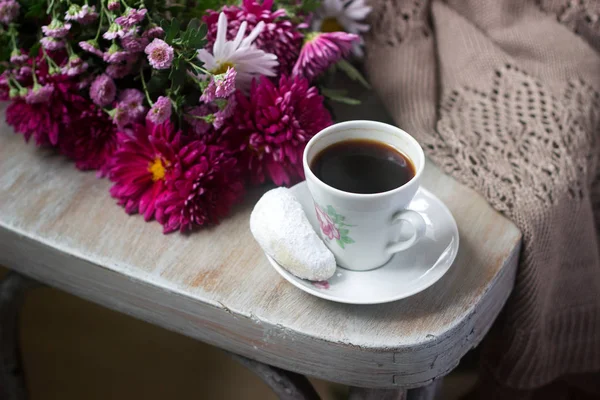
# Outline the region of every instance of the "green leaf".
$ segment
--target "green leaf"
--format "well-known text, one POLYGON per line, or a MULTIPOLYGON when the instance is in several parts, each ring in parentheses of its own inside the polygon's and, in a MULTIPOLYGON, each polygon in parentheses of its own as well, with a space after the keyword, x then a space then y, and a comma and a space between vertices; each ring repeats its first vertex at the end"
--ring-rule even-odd
POLYGON ((336 64, 338 68, 344 72, 349 78, 362 84, 365 88, 369 89, 372 88, 360 71, 357 69, 350 63, 346 60, 342 59, 336 64))
POLYGON ((355 243, 354 240, 347 236, 342 236, 341 239, 342 242, 348 244, 355 243))
POLYGON ((345 248, 344 242, 340 239, 338 239, 336 240, 339 246, 343 249, 345 248))
POLYGON ((340 235, 342 236, 346 236, 349 232, 349 230, 347 229, 339 229, 340 235))
POLYGON ((346 96, 346 90, 338 90, 325 88, 321 88, 321 93, 330 100, 350 105, 360 105, 360 100, 354 99, 346 96))
POLYGON ((179 20, 175 19, 169 20, 161 20, 160 24, 164 31, 165 35, 164 41, 169 44, 172 44, 175 37, 180 31, 181 25, 179 20))
POLYGON ((29 54, 30 58, 34 58, 38 55, 41 44, 40 42, 36 42, 31 48, 29 54))
POLYGON ((335 217, 337 214, 333 206, 329 205, 327 207, 327 212, 331 217, 335 217))
POLYGON ((168 83, 168 75, 164 73, 154 73, 147 84, 148 90, 152 97, 156 97, 156 95, 163 93, 168 83))
POLYGON ((171 81, 171 90, 174 92, 178 90, 184 83, 186 78, 186 72, 185 63, 178 57, 174 59, 170 74, 169 73, 169 78, 171 81))

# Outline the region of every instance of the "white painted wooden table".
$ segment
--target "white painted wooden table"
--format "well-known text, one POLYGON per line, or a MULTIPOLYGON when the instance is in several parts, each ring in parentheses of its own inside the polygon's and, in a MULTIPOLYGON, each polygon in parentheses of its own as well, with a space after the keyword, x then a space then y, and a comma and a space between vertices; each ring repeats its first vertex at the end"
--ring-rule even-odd
MULTIPOLYGON (((187 236, 176 234, 164 236, 158 223, 145 223, 140 216, 128 217, 108 194, 109 181, 97 179, 93 173, 81 173, 62 157, 26 144, 5 125, 0 125, 0 263, 21 274, 103 305, 269 365, 357 387, 395 390, 381 391, 354 389, 353 398, 400 398, 405 389, 424 387, 451 371, 466 352, 480 342, 502 307, 512 288, 522 235, 514 225, 496 212, 477 194, 444 175, 430 163, 424 177, 424 186, 445 201, 458 222, 462 246, 454 265, 442 279, 430 288, 410 298, 383 305, 357 306, 338 304, 310 296, 289 284, 274 271, 253 239, 248 228, 249 212, 264 188, 251 192, 245 203, 220 225, 187 236)), ((385 119, 382 109, 371 94, 365 94, 366 106, 344 110, 340 119, 385 119)), ((0 335, 10 335, 9 324, 0 329, 0 335)))

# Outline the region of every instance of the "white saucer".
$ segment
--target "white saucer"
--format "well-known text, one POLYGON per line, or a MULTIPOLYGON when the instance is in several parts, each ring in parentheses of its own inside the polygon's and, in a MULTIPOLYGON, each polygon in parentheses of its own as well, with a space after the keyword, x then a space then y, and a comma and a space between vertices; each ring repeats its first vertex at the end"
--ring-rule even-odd
MULTIPOLYGON (((374 304, 390 302, 411 296, 429 287, 441 278, 451 266, 457 254, 459 245, 459 236, 456 222, 447 207, 434 195, 421 187, 407 209, 419 211, 427 222, 426 235, 412 248, 396 254, 385 266, 369 271, 351 271, 338 266, 335 275, 326 282, 314 282, 298 278, 280 266, 277 262, 267 255, 268 260, 284 278, 295 286, 313 295, 336 302, 352 304, 374 304)), ((290 189, 302 205, 315 231, 319 232, 319 225, 313 210, 313 202, 308 191, 306 182, 301 182, 290 189)))

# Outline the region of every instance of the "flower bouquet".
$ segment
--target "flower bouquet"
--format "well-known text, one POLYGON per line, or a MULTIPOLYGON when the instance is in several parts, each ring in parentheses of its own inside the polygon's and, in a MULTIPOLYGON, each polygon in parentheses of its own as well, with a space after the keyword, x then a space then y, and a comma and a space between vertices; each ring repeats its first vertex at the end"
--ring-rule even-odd
POLYGON ((325 99, 353 103, 342 91, 325 88, 328 74, 343 72, 367 85, 351 61, 361 56, 361 34, 369 28, 363 21, 371 9, 361 0, 243 0, 240 5, 230 0, 81 0, 0 0, 0 100, 9 101, 5 120, 28 141, 32 138, 38 146, 49 146, 71 159, 80 170, 96 170, 99 177, 107 177, 112 183, 110 193, 129 214, 140 213, 148 221, 154 219, 163 225, 164 233, 218 223, 242 197, 246 186, 270 181, 278 185, 289 185, 303 178, 302 155, 307 140, 332 122, 325 99))

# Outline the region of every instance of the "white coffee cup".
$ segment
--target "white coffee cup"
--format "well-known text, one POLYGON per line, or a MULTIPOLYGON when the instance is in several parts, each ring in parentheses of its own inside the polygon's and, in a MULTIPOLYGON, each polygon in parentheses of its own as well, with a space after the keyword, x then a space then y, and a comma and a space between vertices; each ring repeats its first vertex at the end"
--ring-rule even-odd
POLYGON ((375 121, 358 120, 338 123, 323 130, 311 139, 304 150, 303 165, 308 187, 315 204, 314 211, 321 226, 320 235, 334 255, 339 266, 352 270, 370 270, 384 265, 390 260, 393 254, 411 248, 425 233, 426 223, 418 212, 406 209, 418 190, 425 163, 425 157, 422 149, 416 140, 406 132, 396 127, 375 121), (367 139, 382 142, 397 149, 411 160, 415 168, 415 176, 404 185, 385 192, 369 194, 359 194, 342 191, 326 184, 314 175, 310 167, 315 156, 332 144, 353 139, 367 139))

